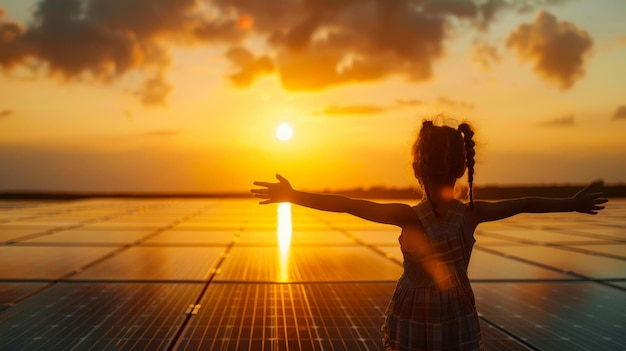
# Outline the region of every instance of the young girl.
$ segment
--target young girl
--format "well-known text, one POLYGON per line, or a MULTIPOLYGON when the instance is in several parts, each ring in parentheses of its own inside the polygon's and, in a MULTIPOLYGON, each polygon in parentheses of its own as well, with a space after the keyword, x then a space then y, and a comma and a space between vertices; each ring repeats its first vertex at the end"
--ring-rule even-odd
POLYGON ((262 188, 252 190, 256 197, 264 199, 261 204, 288 202, 320 210, 347 213, 372 221, 401 227, 399 242, 404 258, 404 272, 400 278, 386 312, 387 316, 382 328, 385 350, 484 350, 474 298, 467 273, 467 268, 475 240, 473 234, 479 223, 506 218, 520 213, 575 212, 596 214, 607 200, 600 197, 604 194, 589 192, 595 183, 589 185, 570 198, 555 199, 532 197, 490 202, 474 201, 472 189, 474 170, 474 145, 472 128, 465 122, 456 127, 437 125, 426 119, 413 146, 413 170, 424 195, 423 200, 413 207, 400 203, 379 203, 329 194, 315 194, 294 190, 286 179, 277 174, 278 183, 254 182, 262 188), (455 182, 467 172, 469 187, 469 201, 465 203, 454 199, 455 182))

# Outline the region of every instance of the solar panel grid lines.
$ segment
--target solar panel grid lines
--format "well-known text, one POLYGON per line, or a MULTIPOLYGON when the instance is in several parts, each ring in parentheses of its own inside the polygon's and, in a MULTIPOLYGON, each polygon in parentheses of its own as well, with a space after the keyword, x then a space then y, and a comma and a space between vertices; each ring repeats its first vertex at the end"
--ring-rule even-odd
POLYGON ((598 349, 618 349, 624 344, 623 327, 624 313, 613 313, 608 310, 620 305, 624 292, 612 288, 599 286, 594 283, 581 281, 572 283, 504 283, 495 285, 491 283, 474 283, 474 289, 477 295, 477 305, 482 315, 498 324, 507 325, 507 329, 518 335, 523 335, 534 344, 545 350, 557 349, 556 345, 561 343, 560 348, 566 347, 573 350, 598 349), (591 296, 596 297, 599 293, 600 298, 594 300, 591 296), (573 341, 577 345, 570 345, 569 341, 573 341), (523 301, 533 301, 524 305, 523 301))
MULTIPOLYGON (((331 294, 336 284, 321 286, 317 284, 216 284, 211 288, 205 302, 219 307, 220 313, 214 309, 199 313, 194 329, 196 333, 185 335, 182 350, 193 349, 221 349, 229 344, 248 344, 249 348, 235 348, 242 350, 288 349, 299 350, 303 349, 320 350, 326 345, 346 343, 357 341, 366 344, 373 341, 365 329, 362 333, 346 313, 340 297, 331 294), (320 289, 331 290, 320 299, 320 289), (239 324, 235 325, 231 322, 237 320, 239 324), (239 331, 234 334, 238 327, 239 331)), ((377 318, 376 325, 381 321, 377 318)))
MULTIPOLYGON (((98 199, 28 205, 0 201, 0 307, 0 340, 12 340, 10 345, 0 344, 0 350, 13 350, 17 344, 30 349, 209 350, 380 350, 382 317, 401 269, 401 254, 397 246, 397 229, 375 225, 343 214, 329 214, 292 206, 293 228, 290 251, 283 257, 274 231, 277 225, 276 206, 259 206, 250 200, 98 199), (56 231, 30 240, 7 242, 42 229, 56 231), (67 230, 67 224, 87 222, 83 226, 67 230), (117 313, 106 313, 118 306, 117 313)), ((611 350, 625 348, 626 338, 622 333, 626 314, 614 306, 625 306, 626 278, 623 269, 622 240, 626 239, 626 201, 611 201, 607 216, 525 215, 479 227, 470 273, 478 303, 485 343, 491 350, 611 350)))
MULTIPOLYGON (((67 273, 58 277, 48 277, 53 279, 51 284, 45 285, 36 291, 44 289, 58 281, 69 278, 77 274, 79 274, 85 269, 118 254, 120 252, 139 242, 137 241, 133 242, 135 243, 127 244, 104 255, 92 261, 87 263, 80 268, 77 268, 67 271, 67 273)), ((131 210, 125 210, 121 212, 117 208, 118 215, 108 215, 99 219, 106 221, 110 220, 113 218, 146 211, 146 206, 135 207, 131 210)), ((54 249, 50 250, 43 250, 49 256, 50 253, 55 254, 56 258, 51 262, 43 262, 46 263, 52 263, 51 267, 55 266, 54 262, 59 262, 59 259, 63 257, 61 252, 57 252, 54 249)), ((44 233, 52 235, 58 232, 66 233, 68 229, 61 227, 51 230, 50 233, 44 233)), ((159 233, 161 229, 157 229, 156 231, 145 236, 144 239, 155 235, 159 233)), ((6 303, 2 306, 9 306, 21 300, 20 298, 14 301, 6 303)), ((4 272, 10 271, 14 270, 4 265, 4 272)), ((7 262, 11 263, 15 260, 5 256, 7 262)), ((71 229, 81 227, 83 225, 78 225, 68 228, 71 229)), ((28 261, 32 264, 33 263, 36 265, 40 262, 28 261)), ((89 224, 95 221, 86 221, 85 224, 89 224)), ((171 226, 169 225, 163 227, 164 230, 171 226)), ((26 280, 32 280, 32 277, 27 277, 26 280)), ((18 269, 17 275, 19 276, 20 272, 18 269)), ((42 248, 37 248, 35 249, 39 250, 42 248)), ((66 247, 64 251, 68 251, 66 247)), ((63 261, 65 265, 67 262, 63 261)), ((173 222, 177 224, 177 221, 173 222)), ((104 233, 108 235, 108 232, 104 233)), ((73 246, 71 243, 69 246, 73 246)), ((0 276, 2 275, 0 271, 0 276)), ((1 246, 0 250, 2 250, 1 246)))
POLYGON ((167 285, 163 286, 130 284, 60 284, 33 298, 43 306, 36 310, 30 305, 19 305, 13 310, 9 310, 2 320, 20 320, 19 315, 30 314, 29 327, 21 327, 12 325, 8 328, 1 324, 0 332, 5 340, 11 340, 16 342, 3 345, 1 349, 34 349, 39 347, 49 349, 64 349, 71 346, 80 349, 132 349, 138 344, 148 342, 151 346, 145 349, 156 349, 154 345, 161 345, 168 340, 167 334, 171 339, 172 326, 180 322, 181 317, 178 312, 183 302, 191 293, 199 288, 192 285, 167 285), (12 330, 19 330, 21 335, 11 335, 12 330), (118 320, 124 320, 125 324, 120 324, 118 320), (46 339, 51 339, 51 342, 42 342, 46 339))
POLYGON ((574 252, 553 247, 544 246, 520 247, 515 247, 499 246, 495 248, 489 248, 478 246, 476 249, 503 255, 504 257, 527 263, 563 273, 574 277, 578 277, 589 280, 618 278, 626 276, 626 266, 621 259, 609 258, 602 255, 574 252))
MULTIPOLYGON (((229 254, 233 246, 239 239, 243 225, 234 235, 232 239, 218 260, 208 272, 205 278, 206 281, 194 304, 189 306, 194 308, 191 313, 187 312, 181 326, 174 337, 174 342, 171 343, 167 349, 168 351, 178 349, 180 348, 180 343, 182 340, 180 337, 186 330, 191 318, 197 314, 201 307, 200 303, 204 296, 209 286, 212 282, 216 275, 220 273, 222 264, 229 254)), ((250 216, 248 215, 244 220, 244 224, 248 222, 250 216)))

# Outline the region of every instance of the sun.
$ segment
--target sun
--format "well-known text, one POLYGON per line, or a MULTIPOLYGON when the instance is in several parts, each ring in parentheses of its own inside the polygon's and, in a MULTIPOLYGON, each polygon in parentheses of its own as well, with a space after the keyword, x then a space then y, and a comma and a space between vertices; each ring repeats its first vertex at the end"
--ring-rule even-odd
POLYGON ((282 141, 287 141, 291 139, 293 135, 293 130, 291 126, 289 124, 285 123, 281 123, 276 129, 276 138, 282 141))

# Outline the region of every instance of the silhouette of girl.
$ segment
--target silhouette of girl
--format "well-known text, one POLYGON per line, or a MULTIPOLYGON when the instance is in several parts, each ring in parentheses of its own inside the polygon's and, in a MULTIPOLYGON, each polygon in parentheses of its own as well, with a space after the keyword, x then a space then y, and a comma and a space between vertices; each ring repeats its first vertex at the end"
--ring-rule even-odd
POLYGON ((598 183, 592 183, 570 198, 551 198, 529 197, 491 202, 473 201, 474 151, 473 131, 469 124, 463 123, 455 127, 434 124, 432 120, 424 120, 413 149, 413 170, 424 195, 422 201, 415 206, 399 203, 379 203, 330 194, 315 194, 294 190, 285 177, 276 174, 279 183, 253 182, 262 188, 252 190, 256 197, 263 199, 260 204, 287 202, 319 210, 348 213, 370 221, 398 226, 401 230, 399 242, 404 259, 404 271, 398 282, 386 312, 387 316, 382 327, 385 350, 484 350, 474 296, 468 277, 467 270, 474 242, 474 232, 479 223, 503 219, 520 213, 575 212, 594 214, 605 207, 600 205, 606 202, 602 193, 592 193, 590 189, 598 183), (469 185, 469 199, 465 203, 454 198, 455 183, 466 173, 469 185))

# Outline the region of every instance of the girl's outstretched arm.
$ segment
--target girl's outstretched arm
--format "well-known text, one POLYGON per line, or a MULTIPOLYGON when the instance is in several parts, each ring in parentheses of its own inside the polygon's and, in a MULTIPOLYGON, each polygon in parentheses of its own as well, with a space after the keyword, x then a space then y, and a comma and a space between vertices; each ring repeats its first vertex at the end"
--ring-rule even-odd
POLYGON ((493 202, 475 201, 475 212, 474 210, 476 224, 483 222, 498 220, 522 213, 574 212, 573 211, 595 215, 605 207, 600 205, 609 201, 603 198, 603 192, 591 192, 592 188, 602 183, 597 181, 588 185, 573 196, 569 198, 550 198, 532 197, 513 199, 493 202))
POLYGON ((293 189, 288 180, 277 174, 278 183, 260 182, 254 182, 254 184, 263 188, 251 190, 255 197, 265 200, 259 204, 267 204, 281 202, 287 202, 319 210, 334 212, 345 212, 373 222, 396 225, 401 227, 415 222, 416 216, 414 212, 408 204, 392 203, 383 204, 365 200, 355 199, 339 195, 329 194, 321 194, 309 193, 293 189))

